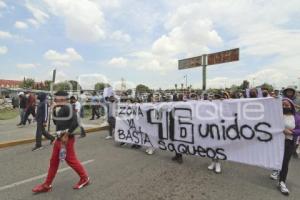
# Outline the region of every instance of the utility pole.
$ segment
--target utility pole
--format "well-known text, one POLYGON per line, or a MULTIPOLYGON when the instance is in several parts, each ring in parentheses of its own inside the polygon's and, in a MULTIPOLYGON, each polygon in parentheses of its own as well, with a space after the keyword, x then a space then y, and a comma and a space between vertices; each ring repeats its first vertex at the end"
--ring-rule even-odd
POLYGON ((201 62, 203 63, 202 70, 202 83, 203 81, 202 86, 203 86, 202 90, 205 91, 206 91, 206 74, 207 60, 208 57, 205 53, 202 57, 203 61, 201 62))
POLYGON ((53 100, 54 96, 53 87, 55 82, 56 76, 56 69, 54 69, 53 72, 52 82, 50 86, 51 100, 49 111, 48 116, 48 132, 50 132, 51 121, 52 111, 53 100))

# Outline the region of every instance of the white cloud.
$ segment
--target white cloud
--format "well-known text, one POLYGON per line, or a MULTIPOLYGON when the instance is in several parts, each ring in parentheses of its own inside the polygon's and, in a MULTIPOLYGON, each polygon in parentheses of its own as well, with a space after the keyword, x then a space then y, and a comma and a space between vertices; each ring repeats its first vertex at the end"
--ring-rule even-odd
POLYGON ((101 8, 106 9, 118 8, 122 5, 121 4, 120 0, 92 0, 95 2, 100 5, 101 8))
POLYGON ((3 55, 7 53, 8 52, 8 48, 5 46, 0 46, 0 55, 3 55))
POLYGON ((48 50, 44 55, 45 58, 49 60, 56 61, 64 61, 68 62, 77 61, 83 60, 83 59, 80 54, 76 53, 78 52, 73 48, 67 48, 66 50, 65 48, 65 53, 60 53, 54 50, 48 50))
POLYGON ((107 77, 105 75, 101 74, 83 74, 85 75, 80 75, 78 78, 78 82, 84 90, 85 89, 90 89, 88 90, 94 89, 95 84, 101 82, 105 83, 109 83, 109 81, 107 77))
POLYGON ((84 0, 79 0, 75 1, 71 0, 63 0, 65 1, 57 0, 44 0, 48 6, 51 13, 57 16, 63 17, 64 19, 67 37, 75 41, 84 42, 92 42, 103 39, 106 37, 104 28, 105 24, 104 16, 98 5, 94 1, 84 0))
POLYGON ((6 3, 4 1, 0 0, 0 9, 5 8, 7 7, 6 3))
POLYGON ((179 21, 175 22, 171 25, 169 25, 170 29, 168 34, 162 36, 154 42, 152 46, 152 50, 155 54, 162 55, 173 56, 178 54, 183 53, 189 56, 197 55, 201 52, 206 53, 210 46, 217 47, 222 46, 222 39, 214 28, 211 20, 202 18, 198 19, 192 18, 190 19, 185 16, 184 22, 179 21))
POLYGON ((36 20, 32 18, 28 18, 30 19, 27 19, 28 23, 29 23, 33 26, 37 28, 38 26, 39 28, 39 22, 36 20))
POLYGON ((300 52, 300 34, 299 23, 296 19, 300 17, 299 13, 300 1, 294 0, 286 2, 283 7, 282 1, 278 0, 270 1, 237 1, 233 0, 223 1, 203 1, 195 0, 187 1, 175 0, 166 2, 168 9, 168 16, 164 23, 166 32, 156 39, 148 49, 132 54, 133 60, 131 62, 136 68, 164 72, 168 70, 177 70, 177 60, 181 58, 199 55, 210 52, 240 47, 240 63, 244 66, 242 70, 246 73, 245 77, 236 76, 232 73, 224 72, 229 77, 216 77, 208 80, 208 86, 224 87, 224 80, 229 87, 232 84, 240 84, 245 78, 250 80, 255 76, 255 86, 267 82, 280 86, 285 86, 298 82, 296 74, 300 74, 300 68, 296 65, 300 52), (254 62, 256 71, 251 67, 254 62))
POLYGON ((13 36, 10 32, 2 31, 0 29, 0 39, 8 39, 13 37, 13 36))
POLYGON ((67 48, 64 53, 60 53, 54 50, 49 50, 44 54, 44 58, 48 60, 52 61, 52 65, 56 66, 57 67, 65 67, 70 66, 71 61, 72 62, 79 61, 83 61, 83 59, 81 55, 73 48, 67 48))
POLYGON ((24 29, 28 28, 28 26, 25 22, 21 21, 16 21, 14 25, 16 27, 14 28, 20 29, 24 29))
POLYGON ((26 1, 26 5, 25 5, 27 9, 31 12, 36 21, 40 24, 44 24, 49 17, 49 15, 40 8, 35 5, 29 1, 26 1))
POLYGON ((122 32, 122 31, 119 30, 114 32, 111 34, 111 39, 118 41, 129 42, 131 41, 131 39, 130 35, 127 34, 122 32))
POLYGON ((112 58, 108 63, 110 66, 122 68, 127 66, 127 61, 128 63, 127 59, 126 59, 122 57, 117 57, 119 58, 112 58))
POLYGON ((22 43, 25 42, 32 42, 32 40, 30 39, 28 39, 22 36, 18 35, 10 34, 12 33, 5 31, 1 31, 0 29, 0 39, 11 39, 9 40, 13 41, 17 43, 22 42, 22 43))
POLYGON ((214 29, 213 22, 206 18, 199 18, 191 17, 188 11, 184 12, 184 14, 181 14, 179 9, 170 16, 166 22, 165 25, 168 32, 157 39, 153 43, 150 51, 148 52, 146 57, 136 54, 137 63, 135 66, 139 69, 143 69, 155 71, 159 71, 163 73, 169 70, 177 69, 177 61, 180 56, 196 56, 200 53, 204 53, 208 52, 210 47, 219 47, 223 45, 223 41, 218 32, 214 29), (179 13, 181 16, 180 16, 180 20, 174 20, 179 13))
POLYGON ((29 63, 25 63, 23 64, 17 64, 17 68, 26 69, 30 69, 35 68, 39 65, 37 64, 29 63))

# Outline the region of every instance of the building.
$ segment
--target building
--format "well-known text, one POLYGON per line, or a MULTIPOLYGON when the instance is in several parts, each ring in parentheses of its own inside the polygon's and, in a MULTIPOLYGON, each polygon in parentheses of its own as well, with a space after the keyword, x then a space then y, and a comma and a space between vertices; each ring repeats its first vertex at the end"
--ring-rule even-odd
MULTIPOLYGON (((22 86, 23 81, 13 80, 8 80, 0 79, 0 88, 12 89, 17 88, 21 88, 22 86)), ((46 86, 45 82, 41 82, 43 81, 39 82, 35 82, 33 87, 30 89, 37 89, 37 90, 45 88, 46 86)))
POLYGON ((0 79, 0 87, 3 88, 20 88, 20 87, 22 83, 22 81, 12 80, 8 80, 0 79))

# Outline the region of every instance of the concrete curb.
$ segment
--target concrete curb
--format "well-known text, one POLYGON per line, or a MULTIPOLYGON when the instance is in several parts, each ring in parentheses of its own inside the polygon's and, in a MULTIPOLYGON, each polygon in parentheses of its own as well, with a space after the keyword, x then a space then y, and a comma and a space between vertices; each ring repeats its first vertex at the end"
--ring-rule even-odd
MULTIPOLYGON (((0 149, 2 148, 11 147, 19 145, 32 143, 35 142, 35 138, 31 138, 29 139, 17 140, 9 141, 1 143, 0 144, 0 149)), ((109 127, 108 126, 105 126, 101 127, 85 129, 85 131, 87 134, 92 133, 98 131, 108 130, 109 127)))

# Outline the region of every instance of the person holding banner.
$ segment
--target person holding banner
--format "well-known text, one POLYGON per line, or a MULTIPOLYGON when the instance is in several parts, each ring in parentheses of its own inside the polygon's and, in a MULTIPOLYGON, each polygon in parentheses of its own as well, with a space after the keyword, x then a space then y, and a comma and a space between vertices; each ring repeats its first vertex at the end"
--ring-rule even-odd
MULTIPOLYGON (((217 158, 213 158, 212 161, 212 163, 208 166, 208 170, 213 171, 214 169, 215 173, 220 174, 222 172, 221 168, 221 164, 219 160, 217 158)), ((214 100, 222 100, 226 98, 227 100, 229 97, 229 95, 227 96, 223 94, 215 94, 214 96, 214 100)))
POLYGON ((290 193, 286 185, 286 181, 288 172, 289 163, 294 150, 295 140, 296 137, 300 135, 300 115, 296 113, 296 110, 292 100, 288 99, 289 98, 284 98, 282 103, 283 107, 284 121, 285 128, 283 133, 285 134, 285 141, 284 156, 281 170, 279 172, 274 171, 271 175, 272 180, 273 179, 277 179, 279 176, 279 180, 278 187, 282 194, 287 195, 290 193))
MULTIPOLYGON (((184 163, 183 162, 183 158, 182 154, 175 152, 175 156, 171 158, 173 159, 172 160, 180 164, 184 163)), ((177 98, 177 94, 173 96, 173 100, 174 102, 183 101, 183 96, 181 95, 180 94, 177 98)))
MULTIPOLYGON (((152 103, 155 104, 160 102, 160 96, 157 94, 153 96, 152 99, 152 103)), ((155 151, 154 147, 148 147, 146 150, 146 152, 148 155, 152 155, 155 151)))
POLYGON ((112 94, 107 100, 107 108, 108 112, 107 121, 109 125, 109 135, 105 138, 108 139, 112 139, 113 137, 113 133, 115 128, 116 120, 117 104, 117 100, 112 94))
MULTIPOLYGON (((293 86, 290 86, 286 88, 282 91, 283 97, 287 98, 293 101, 294 104, 296 109, 299 110, 300 108, 299 103, 299 99, 297 98, 296 91, 293 86)), ((293 153, 294 157, 298 158, 298 156, 297 152, 296 152, 299 145, 297 141, 293 153)))

